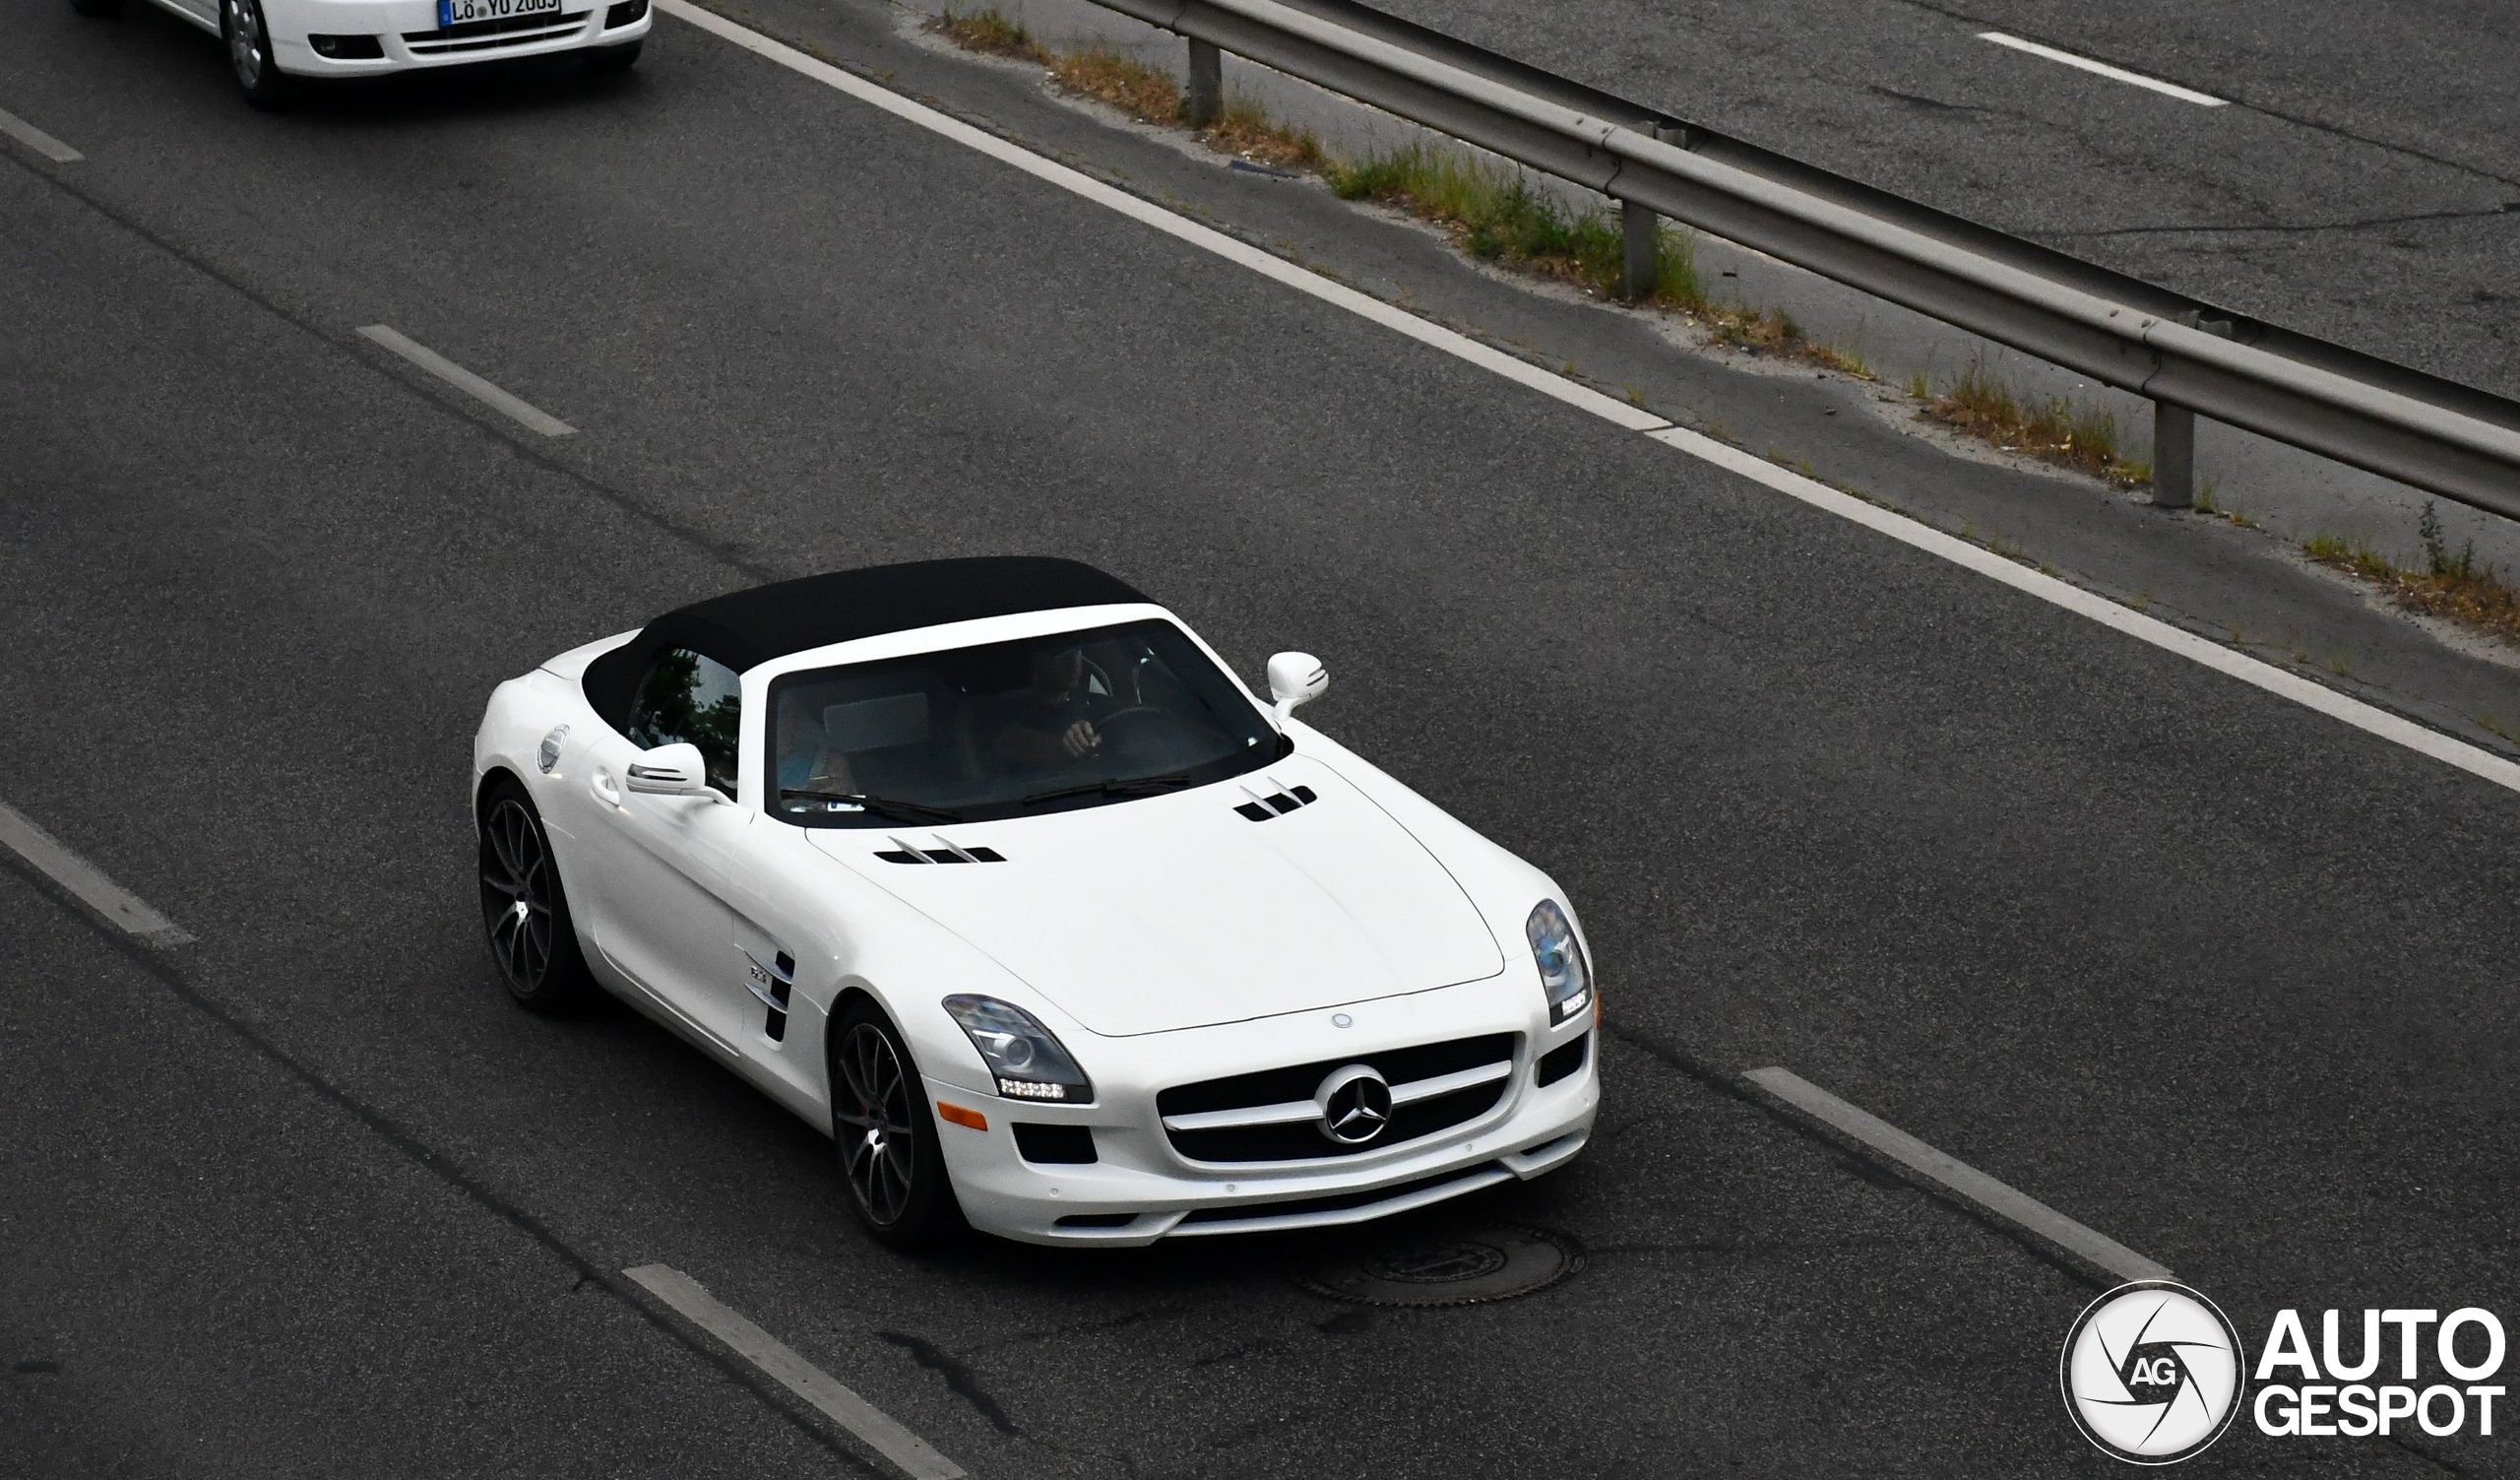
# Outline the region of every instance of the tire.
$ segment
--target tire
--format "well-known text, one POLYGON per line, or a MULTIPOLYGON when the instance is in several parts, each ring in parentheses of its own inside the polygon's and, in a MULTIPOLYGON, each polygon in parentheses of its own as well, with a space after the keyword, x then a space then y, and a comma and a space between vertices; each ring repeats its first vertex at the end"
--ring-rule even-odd
POLYGON ((276 65, 260 0, 220 0, 220 32, 232 73, 249 105, 269 111, 285 105, 293 92, 290 80, 276 65))
POLYGON ((628 42, 594 48, 583 53, 585 69, 592 73, 608 75, 628 72, 640 57, 645 37, 628 42))
POLYGON ((935 1123, 918 1072, 898 1032, 873 1002, 853 997, 836 1020, 828 1052, 835 1145, 852 1207, 861 1225, 878 1241, 903 1253, 932 1250, 952 1242, 968 1229, 945 1168, 935 1123))
POLYGON ((511 997, 529 1010, 549 1015, 581 1006, 592 996, 593 984, 575 931, 548 837, 528 795, 514 780, 503 780, 490 788, 477 824, 481 911, 489 950, 511 997))
POLYGON ((107 18, 119 14, 122 8, 121 0, 70 0, 71 8, 79 15, 95 18, 107 18))

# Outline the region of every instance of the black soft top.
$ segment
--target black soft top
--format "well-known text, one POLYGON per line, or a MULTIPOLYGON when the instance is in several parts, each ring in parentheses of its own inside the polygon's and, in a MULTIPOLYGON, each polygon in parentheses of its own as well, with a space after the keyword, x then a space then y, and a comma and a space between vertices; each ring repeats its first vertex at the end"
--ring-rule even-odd
POLYGON ((953 622, 1065 608, 1147 603, 1150 599, 1114 577, 1082 562, 1052 557, 987 556, 911 562, 821 574, 739 591, 698 602, 655 618, 630 642, 597 658, 587 668, 582 684, 593 708, 617 730, 625 728, 637 685, 655 655, 673 648, 693 651, 740 673, 776 658, 840 642, 953 622))

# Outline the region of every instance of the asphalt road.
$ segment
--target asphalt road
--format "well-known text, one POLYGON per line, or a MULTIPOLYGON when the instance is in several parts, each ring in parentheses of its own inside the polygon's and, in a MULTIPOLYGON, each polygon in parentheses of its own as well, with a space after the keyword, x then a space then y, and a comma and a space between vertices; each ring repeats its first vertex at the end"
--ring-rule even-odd
MULTIPOLYGON (((2513 796, 1738 481, 1323 305, 665 21, 632 79, 534 68, 328 97, 281 118, 241 108, 207 38, 152 12, 100 27, 41 5, 0 44, 0 104, 84 151, 82 162, 0 161, 0 415, 1 794, 201 938, 164 955, 131 948, 12 859, 0 881, 0 1471, 50 1474, 884 1473, 850 1442, 629 1289, 620 1268, 677 1266, 979 1475, 2101 1473, 2057 1409, 2054 1350, 2092 1288, 2013 1241, 1771 1119, 1732 1087, 1740 1068, 1781 1063, 2179 1270, 2258 1335, 2278 1306, 2520 1306, 2511 1265, 2513 796), (1338 678, 1316 721, 1557 875, 1586 910, 1612 1020, 1603 1132, 1575 1167, 1420 1221, 1537 1223, 1582 1242, 1589 1267, 1550 1292, 1466 1311, 1364 1311, 1304 1293, 1284 1267, 1360 1247, 1350 1235, 1089 1255, 993 1246, 907 1261, 852 1230, 822 1139, 626 1010, 544 1023, 506 1004, 477 944, 464 778, 481 699, 500 677, 673 604, 765 578, 888 559, 1001 550, 1080 555, 1167 600, 1249 671, 1281 647, 1322 653, 1338 678), (388 323, 577 427, 549 440, 499 421, 357 337, 388 323)), ((899 43, 881 15, 820 11, 825 49, 1055 142, 1078 121, 1019 87, 899 43)), ((2194 1468, 2365 1474, 2520 1470, 2496 1440, 2278 1443, 2238 1432, 2194 1468)))
POLYGON ((2205 5, 2130 0, 2096 6, 2039 0, 1789 0, 1746 6, 1700 0, 1386 0, 1385 9, 1506 54, 1997 228, 2251 314, 2507 396, 2520 389, 2520 115, 2509 105, 2520 53, 2520 15, 2483 0, 2367 6, 2329 0, 2252 0, 2205 5), (2002 32, 2229 100, 2229 107, 2204 107, 1979 39, 2002 32))

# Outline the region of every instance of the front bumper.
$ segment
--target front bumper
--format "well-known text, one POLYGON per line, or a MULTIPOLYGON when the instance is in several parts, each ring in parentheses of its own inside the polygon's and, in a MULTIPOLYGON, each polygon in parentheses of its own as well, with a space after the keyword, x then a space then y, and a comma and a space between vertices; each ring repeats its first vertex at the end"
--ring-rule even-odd
POLYGON ((1567 1163, 1586 1145, 1600 1104, 1598 1041, 1585 1047, 1582 1069, 1547 1085, 1537 1083, 1540 1057, 1596 1031, 1589 1014, 1554 1031, 1526 1017, 1510 1025, 1523 1034, 1507 1094, 1487 1113, 1411 1144, 1350 1157, 1292 1163, 1204 1164, 1187 1161, 1171 1147, 1154 1111, 1153 1096, 1104 1092, 1105 1103, 1086 1108, 1017 1104, 929 1076, 929 1098, 982 1111, 987 1130, 938 1121, 945 1156, 965 1216, 978 1230, 1033 1244, 1141 1246, 1168 1238, 1321 1227, 1368 1221, 1510 1181, 1533 1179, 1567 1163), (1023 1159, 1013 1131, 1018 1121, 1093 1126, 1098 1159, 1090 1163, 1039 1163, 1023 1159))
POLYGON ((275 60, 283 72, 302 76, 360 76, 532 56, 632 42, 646 35, 653 24, 653 7, 634 4, 635 17, 619 16, 616 0, 563 0, 562 14, 513 32, 439 32, 436 0, 263 0, 275 60), (309 35, 374 36, 382 57, 347 59, 322 56, 309 44, 309 35))

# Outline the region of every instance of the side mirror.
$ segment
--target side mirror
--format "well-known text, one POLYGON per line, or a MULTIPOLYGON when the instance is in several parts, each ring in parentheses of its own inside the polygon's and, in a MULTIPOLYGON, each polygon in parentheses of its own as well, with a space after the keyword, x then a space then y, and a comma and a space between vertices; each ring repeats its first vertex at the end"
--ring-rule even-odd
POLYGON ((633 793, 666 796, 716 796, 707 783, 704 757, 696 745, 689 742, 676 742, 642 751, 627 767, 626 789, 633 793))
POLYGON ((1271 657, 1267 666, 1267 675, 1277 717, 1282 721, 1290 716, 1294 708, 1320 695, 1329 687, 1329 676, 1323 664, 1309 653, 1284 652, 1271 657))

